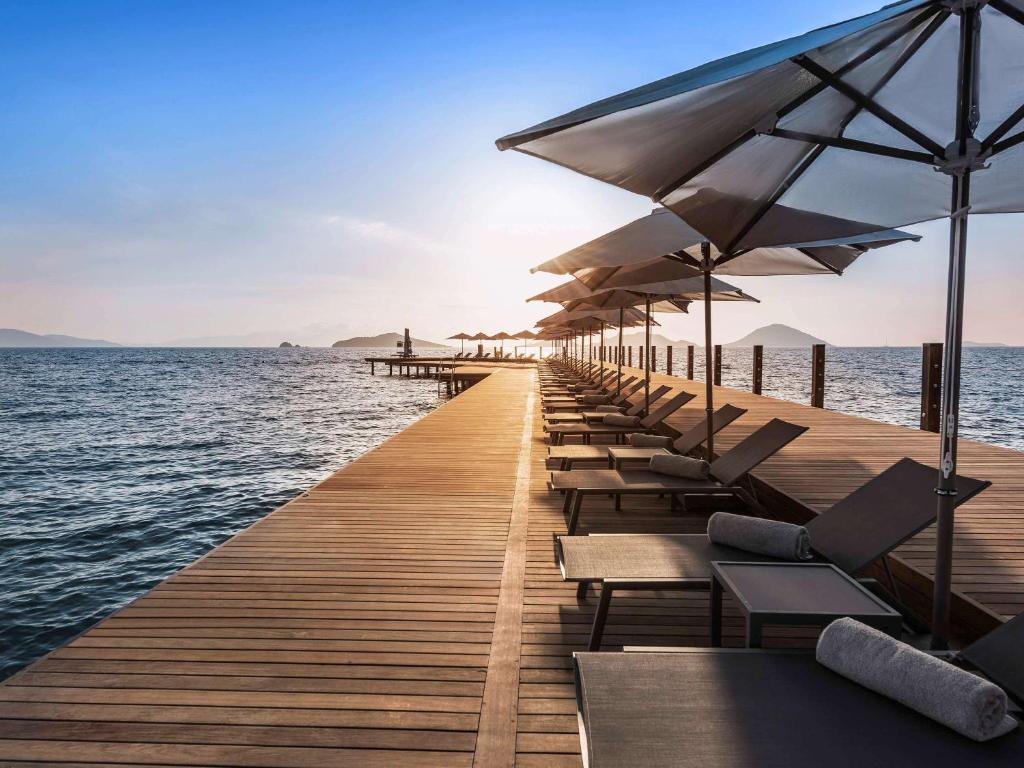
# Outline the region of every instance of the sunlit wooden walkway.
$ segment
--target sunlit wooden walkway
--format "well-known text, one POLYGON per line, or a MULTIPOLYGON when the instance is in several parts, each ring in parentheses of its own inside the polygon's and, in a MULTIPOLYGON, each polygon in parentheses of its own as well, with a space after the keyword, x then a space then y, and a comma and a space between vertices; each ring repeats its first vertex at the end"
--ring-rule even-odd
MULTIPOLYGON (((502 369, 207 555, 72 642, 0 685, 0 765, 27 763, 61 765, 314 766, 580 766, 569 654, 585 644, 595 600, 577 601, 574 587, 562 583, 553 559, 552 536, 565 530, 559 499, 546 489, 545 448, 533 369, 502 369)), ((904 454, 932 462, 936 436, 721 388, 717 396, 751 411, 719 436, 722 451, 773 415, 811 426, 811 430, 762 467, 757 476, 782 516, 798 517, 826 506, 904 454)), ((956 553, 957 618, 968 633, 1024 609, 1024 454, 967 442, 962 448, 963 472, 994 481, 994 486, 960 510, 956 553)), ((707 644, 707 597, 699 593, 624 594, 611 609, 605 644, 707 644)), ((665 501, 628 500, 623 514, 606 505, 587 519, 588 530, 701 531, 704 519, 669 515, 665 501)), ((896 571, 910 599, 927 594, 931 531, 901 547, 896 571)), ((766 636, 767 644, 806 644, 809 633, 793 628, 766 636)), ((702 418, 700 396, 669 423, 680 429, 702 418)), ((703 384, 665 377, 674 386, 700 393, 703 384)), ((730 621, 726 628, 735 641, 740 627, 730 621)))

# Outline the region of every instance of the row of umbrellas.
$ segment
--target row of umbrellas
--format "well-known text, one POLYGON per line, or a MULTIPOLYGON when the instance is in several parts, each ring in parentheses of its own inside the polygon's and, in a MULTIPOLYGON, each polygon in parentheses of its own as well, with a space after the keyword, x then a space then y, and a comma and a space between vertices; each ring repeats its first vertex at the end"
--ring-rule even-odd
POLYGON ((524 330, 514 334, 510 334, 502 331, 496 334, 490 335, 480 332, 472 335, 462 332, 450 336, 447 340, 460 340, 462 343, 462 350, 464 353, 464 343, 466 340, 475 341, 495 341, 516 340, 531 340, 539 338, 537 334, 529 330, 524 330))
POLYGON ((948 646, 963 314, 968 225, 971 214, 1021 212, 1024 203, 1024 0, 901 0, 869 14, 725 58, 594 103, 497 140, 498 149, 513 149, 645 196, 664 207, 650 216, 664 226, 635 222, 537 267, 572 277, 596 293, 619 287, 644 294, 645 308, 666 274, 682 279, 687 266, 705 285, 706 342, 710 348, 710 304, 715 290, 711 275, 839 274, 863 252, 910 237, 891 228, 941 218, 950 219, 937 504, 937 538, 933 607, 933 647, 948 646))

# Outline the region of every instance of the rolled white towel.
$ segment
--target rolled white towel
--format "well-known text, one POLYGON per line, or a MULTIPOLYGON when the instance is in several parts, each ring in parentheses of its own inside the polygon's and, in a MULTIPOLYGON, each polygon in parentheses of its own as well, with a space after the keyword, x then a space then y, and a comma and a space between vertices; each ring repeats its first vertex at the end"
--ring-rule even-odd
POLYGON ((805 527, 783 522, 722 512, 716 512, 709 518, 707 532, 709 539, 714 543, 732 547, 754 553, 789 560, 806 560, 810 558, 810 542, 808 533, 805 527))
POLYGON ((640 418, 636 416, 630 416, 620 413, 606 413, 602 419, 603 423, 611 426, 626 427, 633 427, 638 426, 640 422, 640 418))
POLYGON ((609 405, 600 405, 595 407, 595 412, 606 413, 622 413, 623 409, 619 406, 609 405))
POLYGON ((672 442, 671 438, 658 435, 652 435, 641 433, 635 433, 628 436, 628 441, 631 446, 635 447, 658 448, 669 448, 672 442))
POLYGON ((710 473, 710 466, 707 461, 679 455, 666 454, 652 457, 648 468, 653 472, 695 480, 704 480, 708 478, 710 473))
POLYGON ((976 741, 987 741, 1013 730, 1019 723, 1007 713, 1007 698, 1005 692, 993 683, 927 654, 850 618, 842 618, 831 623, 820 636, 816 651, 818 663, 867 688, 892 699, 976 741))

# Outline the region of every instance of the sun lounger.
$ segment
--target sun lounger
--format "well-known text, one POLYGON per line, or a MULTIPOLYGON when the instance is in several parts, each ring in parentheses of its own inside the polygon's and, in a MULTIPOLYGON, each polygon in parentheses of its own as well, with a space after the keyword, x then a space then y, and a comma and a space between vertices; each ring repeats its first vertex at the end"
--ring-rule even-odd
MULTIPOLYGON (((832 766, 927 766, 931 768, 1006 768, 1024 766, 1024 727, 987 742, 976 742, 817 663, 812 652, 702 649, 663 649, 623 653, 578 653, 573 656, 583 763, 590 768, 711 768, 818 768, 832 766)), ((1019 615, 952 658, 951 663, 971 667, 978 658, 977 670, 1005 691, 1018 708, 1024 701, 1024 691, 1020 687, 1024 666, 1020 650, 1024 645, 1024 615, 1019 615)), ((1019 709, 1010 713, 1020 719, 1019 709)))
POLYGON ((569 517, 568 534, 574 535, 581 511, 583 499, 589 495, 613 495, 616 499, 616 509, 621 509, 621 495, 670 495, 674 500, 677 494, 739 496, 751 505, 756 506, 754 500, 739 484, 751 470, 801 435, 807 428, 777 419, 773 419, 711 463, 710 477, 706 480, 694 480, 656 473, 649 470, 578 470, 551 472, 551 490, 566 492, 564 511, 569 517))
MULTIPOLYGON (((583 410, 577 412, 561 411, 545 415, 545 429, 549 431, 554 425, 569 423, 588 423, 600 421, 608 413, 596 410, 597 406, 593 405, 582 406, 583 410)), ((624 415, 635 416, 642 414, 646 406, 655 402, 671 391, 671 387, 663 384, 651 392, 648 398, 634 404, 630 405, 628 400, 621 407, 625 407, 624 415)), ((640 387, 643 388, 643 382, 640 382, 640 387)))
MULTIPOLYGON (((695 397, 687 392, 681 392, 672 397, 656 410, 644 416, 637 425, 627 427, 603 423, 587 424, 553 424, 548 427, 552 445, 562 444, 566 435, 581 437, 585 443, 589 444, 593 436, 614 436, 618 442, 626 435, 638 432, 649 432, 670 415, 695 397)), ((651 392, 650 403, 654 403, 654 395, 662 390, 669 391, 669 387, 665 386, 651 392)))
MULTIPOLYGON (((604 461, 610 469, 621 469, 624 462, 649 461, 652 456, 671 452, 663 448, 595 445, 562 445, 549 447, 548 458, 559 460, 559 471, 571 470, 576 462, 604 461)), ((707 439, 706 417, 684 433, 672 443, 672 450, 681 455, 690 454, 707 439)), ((744 414, 746 410, 727 404, 714 411, 712 422, 712 429, 715 434, 744 414)))
MULTIPOLYGON (((674 590, 707 589, 711 581, 711 561, 774 561, 768 557, 713 543, 703 534, 624 534, 556 537, 556 548, 563 579, 580 584, 581 597, 589 583, 601 583, 601 593, 590 641, 590 651, 599 648, 611 599, 616 590, 674 590)), ((830 562, 852 576, 857 574, 935 522, 935 469, 904 458, 806 524, 816 559, 830 562)), ((958 506, 987 488, 990 483, 963 476, 957 476, 958 506)), ((898 596, 894 581, 889 585, 898 596)))
MULTIPOLYGON (((621 385, 617 386, 618 395, 613 394, 611 383, 606 385, 606 395, 611 398, 611 404, 618 405, 628 405, 630 397, 640 391, 644 385, 644 381, 635 376, 628 376, 622 380, 621 385)), ((579 402, 586 396, 565 394, 542 398, 543 406, 554 411, 561 411, 570 412, 576 410, 587 410, 588 406, 579 402)))

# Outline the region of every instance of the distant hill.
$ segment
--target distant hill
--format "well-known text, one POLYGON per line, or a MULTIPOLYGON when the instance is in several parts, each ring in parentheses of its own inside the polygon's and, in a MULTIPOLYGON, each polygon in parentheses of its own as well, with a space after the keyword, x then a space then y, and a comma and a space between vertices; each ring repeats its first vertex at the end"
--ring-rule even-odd
POLYGON ((50 334, 40 335, 16 329, 0 329, 0 347, 31 348, 49 348, 58 347, 62 348, 81 347, 116 347, 121 345, 108 341, 82 338, 59 334, 50 334))
POLYGON ((823 340, 791 327, 781 324, 771 324, 757 329, 740 339, 724 345, 726 347, 751 347, 755 345, 762 345, 766 347, 803 347, 815 344, 827 344, 823 340))
POLYGON ((980 342, 965 340, 961 344, 965 347, 1008 347, 1008 344, 997 342, 980 342))
MULTIPOLYGON (((391 332, 369 337, 363 336, 340 340, 333 343, 331 347, 340 348, 370 348, 395 347, 398 342, 403 341, 404 335, 391 332)), ((446 345, 436 343, 420 339, 412 338, 413 348, 422 347, 442 347, 446 345)))
MULTIPOLYGON (((685 340, 672 340, 659 333, 652 332, 651 337, 652 346, 659 347, 671 346, 676 347, 685 347, 689 345, 702 346, 701 344, 685 340)), ((642 332, 625 332, 623 335, 623 346, 643 346, 644 342, 644 333, 642 332)), ((616 331, 605 333, 605 340, 607 345, 615 346, 618 337, 616 331)))

